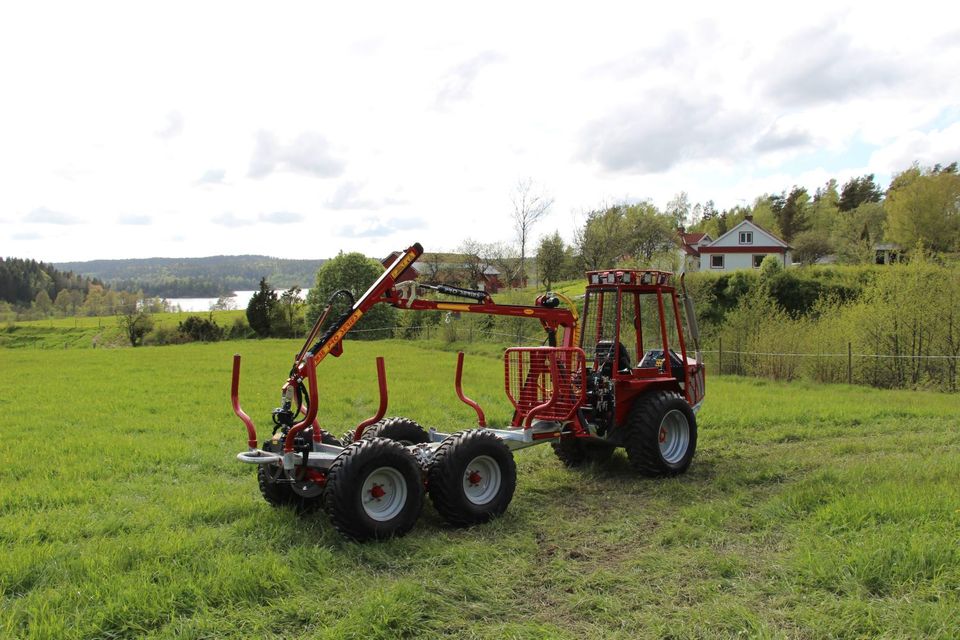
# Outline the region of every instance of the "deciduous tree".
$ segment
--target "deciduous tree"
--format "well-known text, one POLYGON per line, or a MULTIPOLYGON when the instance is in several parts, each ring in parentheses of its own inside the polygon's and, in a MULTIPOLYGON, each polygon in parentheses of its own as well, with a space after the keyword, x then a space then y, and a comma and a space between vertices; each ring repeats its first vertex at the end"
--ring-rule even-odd
POLYGON ((543 237, 538 248, 537 257, 539 276, 546 290, 550 289, 553 283, 562 278, 566 259, 566 247, 559 233, 555 231, 552 235, 543 237))
MULTIPOLYGON (((376 260, 368 258, 359 253, 341 253, 334 258, 326 262, 317 273, 315 285, 307 295, 307 320, 311 326, 320 315, 333 293, 341 289, 350 291, 356 300, 369 288, 384 271, 383 266, 376 260)), ((350 336, 359 339, 370 339, 390 337, 396 322, 396 310, 388 305, 376 304, 364 314, 350 336)), ((348 309, 341 296, 336 301, 327 322, 327 327, 348 309)))
POLYGON ((665 208, 665 213, 672 218, 673 228, 677 228, 681 226, 685 226, 691 210, 691 206, 689 200, 688 195, 685 191, 681 191, 674 196, 667 204, 665 208))
POLYGON ((895 176, 883 205, 887 215, 886 238, 905 247, 912 247, 918 242, 935 251, 942 252, 960 250, 960 175, 945 171, 935 172, 918 170, 914 168, 895 176))
POLYGON ((578 257, 584 270, 594 270, 614 267, 619 259, 626 253, 627 237, 623 206, 618 205, 589 212, 584 225, 575 231, 575 241, 578 257))
POLYGON ((678 228, 674 225, 675 219, 668 215, 661 214, 651 202, 646 201, 625 207, 624 211, 625 223, 624 227, 626 232, 625 245, 628 253, 632 254, 635 260, 644 266, 649 266, 654 256, 659 253, 671 251, 675 248, 675 238, 678 228))
POLYGON ((543 194, 531 178, 518 181, 512 200, 513 206, 512 218, 520 253, 520 259, 517 271, 517 276, 522 282, 525 276, 525 268, 526 248, 531 236, 534 225, 548 213, 553 203, 553 199, 543 194))
POLYGON ((136 347, 141 345, 145 336, 151 331, 154 325, 152 315, 134 305, 132 308, 128 308, 125 312, 118 315, 118 323, 123 330, 129 341, 132 347, 136 347))

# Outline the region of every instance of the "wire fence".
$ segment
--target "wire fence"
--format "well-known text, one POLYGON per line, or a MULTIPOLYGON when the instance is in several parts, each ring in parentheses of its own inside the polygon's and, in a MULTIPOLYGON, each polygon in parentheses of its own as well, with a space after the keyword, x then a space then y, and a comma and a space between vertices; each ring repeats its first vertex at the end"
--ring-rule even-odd
MULTIPOLYGON (((752 376, 788 381, 806 379, 818 382, 858 384, 882 388, 925 388, 956 393, 959 388, 960 354, 912 353, 872 353, 854 350, 854 343, 849 341, 839 350, 836 345, 815 351, 781 350, 754 350, 725 347, 721 338, 702 346, 701 354, 710 374, 752 376)), ((531 346, 545 344, 544 333, 530 324, 514 333, 481 328, 474 325, 455 323, 412 326, 393 330, 393 334, 411 339, 457 343, 479 341, 507 346, 531 346)))
MULTIPOLYGON (((955 393, 960 389, 960 354, 906 353, 868 353, 854 350, 852 342, 846 342, 846 350, 837 350, 837 344, 823 350, 803 352, 793 349, 760 351, 725 347, 721 339, 714 344, 704 344, 701 351, 709 375, 735 375, 761 377, 779 380, 809 379, 817 382, 859 384, 883 388, 926 388, 955 393)), ((488 327, 479 322, 454 320, 439 323, 351 330, 350 337, 371 340, 397 338, 412 341, 439 342, 451 344, 480 342, 504 347, 515 346, 536 346, 546 344, 545 335, 536 323, 518 322, 515 330, 505 331, 503 323, 488 327)), ((126 346, 123 337, 97 334, 94 338, 93 348, 126 346)), ((19 345, 41 349, 60 349, 83 347, 80 343, 39 341, 35 344, 19 345)))
POLYGON ((705 363, 717 375, 741 375, 763 377, 779 380, 807 379, 820 382, 860 384, 883 388, 925 388, 956 393, 960 387, 958 372, 960 368, 960 354, 915 353, 874 353, 855 351, 853 341, 846 342, 846 350, 838 350, 835 346, 814 352, 803 352, 794 350, 774 351, 766 350, 762 351, 725 348, 721 340, 702 351, 705 363))

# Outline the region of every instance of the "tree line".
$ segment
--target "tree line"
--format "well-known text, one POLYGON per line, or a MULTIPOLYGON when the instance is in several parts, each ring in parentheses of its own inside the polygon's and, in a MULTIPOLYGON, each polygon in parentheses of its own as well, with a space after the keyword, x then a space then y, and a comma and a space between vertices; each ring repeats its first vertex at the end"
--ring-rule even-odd
POLYGON ((85 294, 91 285, 103 285, 99 280, 88 278, 70 271, 60 271, 52 265, 30 259, 8 258, 0 258, 0 301, 13 305, 28 306, 35 301, 38 294, 43 293, 48 299, 53 300, 63 291, 78 291, 85 294))
MULTIPOLYGON (((584 223, 574 230, 573 241, 567 245, 557 231, 542 237, 536 253, 539 279, 548 289, 553 282, 580 276, 584 271, 616 267, 649 266, 677 270, 681 267, 677 246, 677 229, 707 233, 715 240, 748 217, 792 246, 794 260, 807 265, 829 256, 838 264, 873 264, 877 245, 890 243, 907 253, 919 244, 938 255, 960 253, 960 178, 956 161, 945 166, 922 167, 916 164, 896 174, 885 191, 871 174, 851 178, 842 185, 833 178, 810 193, 806 187, 794 185, 777 193, 759 194, 752 203, 718 211, 713 201, 692 204, 685 192, 678 193, 662 210, 648 200, 602 206, 584 213, 584 223)), ((489 251, 496 261, 503 251, 489 251)))
POLYGON ((312 281, 323 260, 296 260, 257 255, 213 256, 197 258, 159 258, 87 261, 57 264, 57 266, 93 276, 114 288, 132 291, 143 291, 148 297, 213 297, 228 295, 237 290, 255 290, 262 276, 281 287, 304 286, 312 281))

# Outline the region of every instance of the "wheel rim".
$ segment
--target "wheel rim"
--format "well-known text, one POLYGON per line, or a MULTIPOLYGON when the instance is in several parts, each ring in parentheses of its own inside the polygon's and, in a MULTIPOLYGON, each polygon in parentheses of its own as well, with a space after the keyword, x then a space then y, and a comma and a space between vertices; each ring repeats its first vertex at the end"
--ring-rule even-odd
POLYGON ((301 481, 299 482, 295 482, 290 486, 294 492, 301 497, 306 498, 314 498, 323 494, 323 487, 311 481, 301 481))
POLYGON ((462 481, 462 485, 465 496, 472 504, 479 505, 487 504, 498 494, 502 480, 502 474, 499 464, 489 456, 483 455, 475 458, 466 466, 462 481))
POLYGON ((659 444, 661 456, 668 464, 675 464, 681 461, 686 454, 690 439, 690 430, 687 418, 682 411, 675 409, 668 412, 661 422, 659 433, 659 444))
POLYGON ((403 476, 396 468, 384 466, 376 469, 368 475, 362 486, 361 495, 361 503, 366 514, 374 520, 382 522, 390 520, 398 515, 403 509, 407 500, 407 487, 403 476))

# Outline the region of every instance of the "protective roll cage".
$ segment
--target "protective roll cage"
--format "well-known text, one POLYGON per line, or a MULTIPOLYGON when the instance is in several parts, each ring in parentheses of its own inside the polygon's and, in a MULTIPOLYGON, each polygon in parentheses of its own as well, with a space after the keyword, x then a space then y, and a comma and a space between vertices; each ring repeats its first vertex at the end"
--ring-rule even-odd
MULTIPOLYGON (((347 290, 338 290, 332 294, 296 356, 288 378, 282 388, 284 406, 274 412, 274 433, 281 427, 288 427, 284 444, 284 467, 290 467, 296 439, 304 431, 312 428, 313 451, 322 451, 326 434, 316 420, 317 400, 316 366, 328 355, 339 357, 343 352, 342 339, 375 304, 389 304, 400 309, 416 311, 445 311, 538 319, 546 332, 549 347, 561 347, 552 355, 533 356, 535 370, 558 381, 565 376, 557 373, 570 365, 569 351, 583 352, 576 346, 579 339, 578 314, 572 302, 565 298, 566 308, 560 306, 562 296, 539 296, 533 306, 496 304, 485 291, 442 285, 420 284, 413 281, 397 282, 423 252, 422 245, 415 243, 399 255, 358 300, 347 290), (467 303, 431 300, 418 297, 421 290, 468 299, 467 303), (350 307, 321 332, 339 298, 345 298, 350 307), (562 328, 563 332, 558 345, 557 331, 562 328)), ((247 463, 267 455, 273 461, 280 461, 281 455, 259 451, 255 425, 240 407, 238 396, 240 356, 234 355, 231 397, 234 411, 247 428, 249 452, 241 455, 247 463)), ((382 418, 386 409, 387 393, 383 358, 377 358, 380 405, 377 415, 360 423, 355 430, 355 438, 359 438, 364 428, 382 418)), ((478 405, 463 394, 461 380, 463 356, 459 354, 456 381, 457 396, 477 411, 480 426, 484 426, 484 415, 478 405)), ((548 399, 534 407, 536 411, 524 417, 528 426, 534 414, 555 406, 548 399)), ((506 362, 508 385, 511 374, 509 357, 506 362)), ((574 424, 575 431, 583 432, 583 425, 574 424)), ((303 446, 304 454, 309 446, 303 446)))

